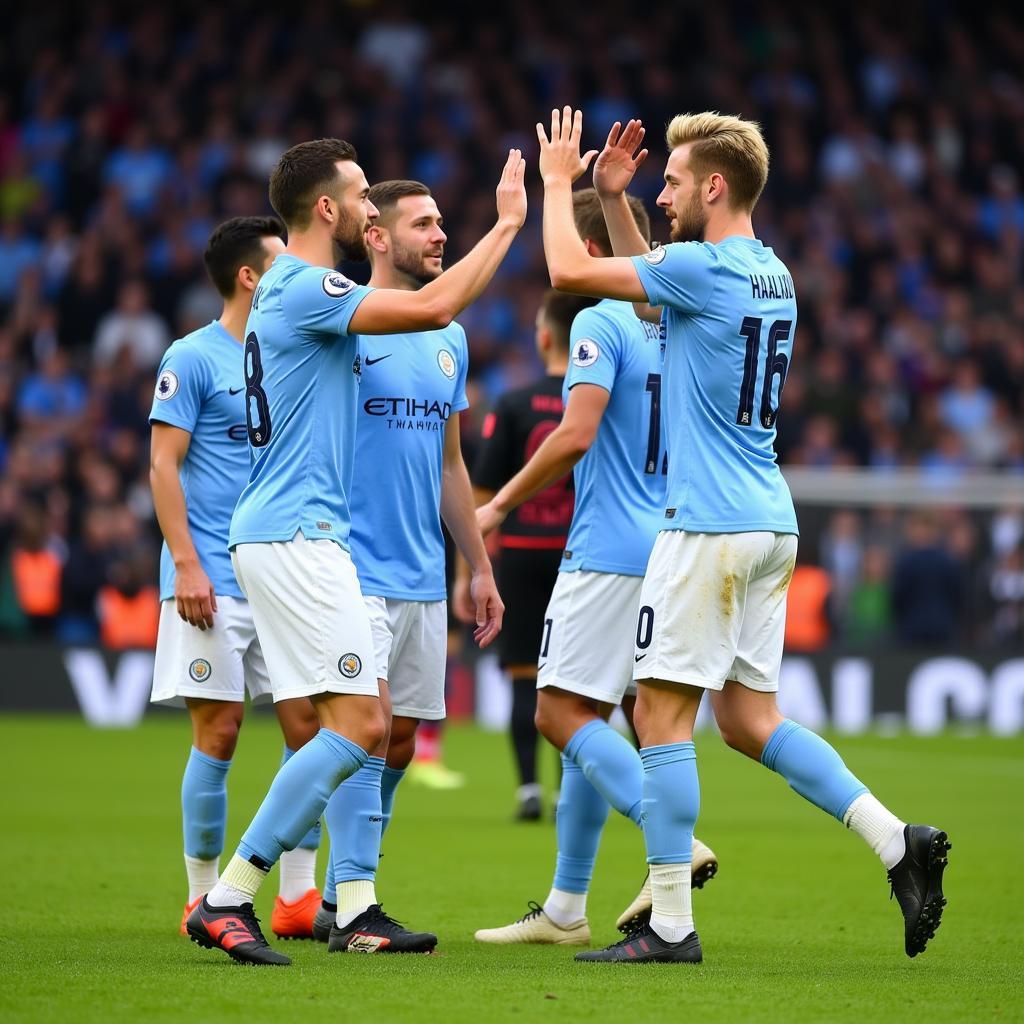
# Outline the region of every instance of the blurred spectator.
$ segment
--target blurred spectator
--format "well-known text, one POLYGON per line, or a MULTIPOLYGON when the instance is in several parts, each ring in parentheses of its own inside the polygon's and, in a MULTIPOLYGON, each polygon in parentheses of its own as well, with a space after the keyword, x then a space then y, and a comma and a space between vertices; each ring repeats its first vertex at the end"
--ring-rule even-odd
POLYGON ((785 649, 791 653, 815 653, 821 651, 829 644, 831 637, 829 602, 832 584, 829 573, 819 566, 803 563, 796 565, 792 575, 787 598, 785 637, 785 649))
POLYGON ((135 367, 152 369, 156 367, 171 339, 165 322, 149 308, 146 286, 140 280, 128 280, 119 289, 116 309, 101 319, 97 327, 93 348, 93 357, 99 365, 113 365, 126 351, 135 367))
MULTIPOLYGON (((459 258, 493 222, 493 186, 503 151, 516 144, 535 160, 535 112, 569 101, 585 109, 587 142, 600 143, 613 117, 643 116, 652 150, 633 187, 651 205, 661 188, 661 128, 680 107, 734 110, 761 120, 772 154, 772 170, 754 227, 793 269, 801 314, 778 426, 779 462, 826 468, 860 465, 885 473, 916 466, 943 482, 986 468, 1024 476, 1024 132, 1020 131, 1024 76, 1020 18, 952 0, 930 12, 927 46, 913 11, 792 5, 760 10, 734 0, 678 18, 677 5, 658 0, 644 13, 660 32, 646 32, 625 3, 554 8, 531 0, 478 12, 390 0, 341 6, 306 0, 253 17, 249 6, 226 0, 214 11, 194 0, 160 12, 102 3, 84 15, 69 6, 22 7, 5 20, 6 40, 46 39, 46 46, 7 46, 0 98, 0 550, 9 569, 0 579, 0 627, 19 628, 10 559, 16 522, 3 520, 3 501, 42 506, 48 542, 78 558, 98 548, 90 508, 127 509, 142 542, 155 539, 143 478, 154 368, 170 340, 216 317, 220 302, 205 280, 200 257, 208 232, 226 216, 267 212, 267 173, 284 146, 331 134, 353 140, 368 178, 417 176, 431 184, 447 217, 449 263, 459 258), (689 63, 673 59, 681 51, 705 55, 689 63)), ((528 177, 532 215, 492 286, 463 316, 481 415, 500 393, 537 375, 530 318, 547 283, 539 229, 541 190, 535 174, 528 177)), ((811 550, 822 527, 822 566, 832 577, 832 604, 847 634, 872 633, 864 608, 878 597, 883 554, 857 553, 861 543, 888 549, 893 567, 900 516, 870 514, 856 537, 850 517, 804 529, 811 550)), ((978 571, 969 577, 963 637, 988 639, 995 625, 974 620, 991 604, 995 565, 1005 593, 1013 572, 1010 515, 967 545, 978 571)), ((85 586, 74 599, 77 618, 89 600, 85 586)), ((663 242, 668 224, 654 218, 663 242)))
POLYGON ((905 530, 905 547, 896 558, 891 583, 891 603, 894 623, 899 639, 910 646, 940 646, 955 643, 961 632, 960 613, 965 599, 966 581, 964 570, 941 542, 937 522, 933 514, 918 511, 908 519, 905 530))
POLYGON ((33 633, 48 633, 60 609, 60 593, 61 559, 48 542, 43 510, 37 506, 25 505, 19 514, 18 525, 10 561, 14 592, 20 609, 33 633))
POLYGON ((18 395, 17 411, 23 422, 30 427, 34 426, 49 433, 66 434, 72 429, 77 418, 84 410, 87 396, 86 387, 81 379, 70 371, 66 353, 55 347, 44 359, 39 371, 26 378, 18 395))
POLYGON ((1019 544, 1001 555, 993 567, 989 579, 990 596, 995 608, 992 619, 991 640, 996 645, 1014 645, 1019 648, 1024 639, 1024 549, 1019 544))
POLYGON ((848 597, 843 624, 843 638, 846 644, 858 648, 875 646, 889 639, 891 627, 890 572, 890 563, 888 552, 883 547, 869 545, 863 553, 862 570, 848 597))
POLYGON ((95 643, 99 638, 98 602, 100 592, 106 583, 111 553, 112 528, 110 511, 106 508, 94 506, 87 509, 83 516, 80 537, 70 545, 61 580, 61 614, 57 626, 57 637, 62 643, 77 644, 95 643))

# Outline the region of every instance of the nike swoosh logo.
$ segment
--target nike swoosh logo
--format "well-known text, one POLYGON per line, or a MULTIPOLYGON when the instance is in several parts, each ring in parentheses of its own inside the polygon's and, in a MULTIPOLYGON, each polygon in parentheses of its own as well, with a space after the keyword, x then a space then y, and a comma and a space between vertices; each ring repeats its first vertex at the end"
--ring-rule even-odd
POLYGON ((245 390, 244 386, 239 388, 229 388, 229 394, 233 396, 245 390))
POLYGON ((640 655, 635 655, 634 658, 634 662, 638 662, 647 656, 647 654, 642 654, 640 655))
POLYGON ((542 670, 546 665, 546 662, 538 665, 538 671, 542 670))
POLYGON ((369 366, 373 365, 378 362, 390 357, 391 353, 385 355, 374 358, 366 357, 364 360, 365 365, 369 366))

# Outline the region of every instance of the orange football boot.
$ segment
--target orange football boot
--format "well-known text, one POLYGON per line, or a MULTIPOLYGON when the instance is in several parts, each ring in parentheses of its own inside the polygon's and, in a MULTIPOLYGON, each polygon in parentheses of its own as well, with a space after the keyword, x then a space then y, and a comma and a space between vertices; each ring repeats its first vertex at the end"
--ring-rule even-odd
POLYGON ((187 935, 186 925, 187 919, 190 914, 196 907, 202 899, 202 894, 193 901, 186 902, 181 920, 180 933, 182 935, 187 935))
POLYGON ((283 900, 280 895, 276 896, 271 918, 271 929, 279 939, 313 939, 313 922, 317 912, 321 905, 321 894, 316 887, 310 889, 297 900, 290 902, 283 900))

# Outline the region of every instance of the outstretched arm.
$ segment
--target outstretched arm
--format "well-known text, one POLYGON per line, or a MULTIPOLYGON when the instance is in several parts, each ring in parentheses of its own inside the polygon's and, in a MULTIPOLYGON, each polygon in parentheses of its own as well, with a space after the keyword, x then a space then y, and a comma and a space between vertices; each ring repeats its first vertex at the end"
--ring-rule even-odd
POLYGON ((558 427, 546 438, 523 468, 504 485, 491 500, 477 509, 477 522, 484 535, 500 526, 511 511, 570 472, 592 445, 610 397, 609 391, 595 384, 580 383, 571 389, 563 418, 558 427))
POLYGON ((552 286, 566 292, 627 300, 633 302, 647 302, 647 297, 631 260, 622 257, 594 258, 589 255, 575 228, 572 209, 572 183, 585 172, 597 151, 591 151, 581 158, 579 148, 583 114, 566 106, 561 113, 556 109, 552 111, 551 138, 549 142, 543 126, 538 123, 537 132, 541 150, 540 167, 545 189, 543 224, 544 247, 552 286))
POLYGON ((457 414, 448 419, 445 430, 440 513, 470 571, 469 587, 470 597, 475 609, 476 629, 473 636, 481 648, 488 646, 497 636, 501 629, 504 607, 497 590, 492 569, 477 522, 472 488, 461 450, 459 418, 457 414))
POLYGON ((446 326, 481 294, 492 278, 525 220, 527 203, 524 181, 525 163, 519 150, 513 149, 509 153, 496 193, 498 217, 496 224, 462 260, 418 291, 375 289, 362 300, 349 322, 349 333, 378 334, 438 329, 446 326))
MULTIPOLYGON (((636 171, 648 156, 648 149, 638 149, 646 132, 639 120, 633 119, 621 130, 620 122, 615 122, 610 131, 606 143, 595 164, 593 178, 612 246, 613 254, 618 257, 640 255, 650 251, 650 247, 638 228, 626 197, 626 191, 636 171)), ((644 302, 634 304, 634 311, 639 318, 656 323, 661 320, 661 309, 644 302)))

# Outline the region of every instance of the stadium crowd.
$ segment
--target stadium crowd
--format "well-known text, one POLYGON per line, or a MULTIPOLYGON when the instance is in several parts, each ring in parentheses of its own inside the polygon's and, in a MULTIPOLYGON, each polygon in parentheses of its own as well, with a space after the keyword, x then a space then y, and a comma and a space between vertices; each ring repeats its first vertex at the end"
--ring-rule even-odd
MULTIPOLYGON (((796 353, 778 426, 781 463, 817 467, 917 468, 948 479, 977 468, 1024 472, 1024 191, 1024 22, 998 5, 953 18, 962 4, 860 5, 844 12, 811 6, 653 3, 638 19, 626 4, 522 3, 481 12, 466 5, 303 2, 271 14, 231 0, 215 6, 188 1, 167 7, 39 5, 8 21, 0 51, 0 632, 131 647, 155 642, 158 537, 148 484, 148 423, 155 369, 167 343, 218 315, 220 300, 204 277, 201 255, 211 228, 228 216, 265 212, 267 175, 282 151, 295 142, 330 134, 354 142, 369 180, 412 177, 429 183, 446 218, 450 264, 488 227, 498 159, 513 144, 530 154, 531 217, 490 290, 460 319, 469 336, 473 409, 462 433, 470 437, 490 401, 539 372, 532 344, 534 311, 545 285, 533 125, 555 102, 581 105, 591 146, 617 118, 643 117, 652 153, 634 186, 653 214, 662 169, 661 128, 680 110, 718 109, 757 118, 764 126, 774 163, 755 228, 793 270, 800 306, 796 353)), ((1024 512, 1009 509, 981 521, 953 511, 908 518, 843 511, 831 517, 808 549, 808 594, 828 615, 801 639, 810 650, 837 638, 853 643, 1019 642, 1024 635, 1024 512)))

